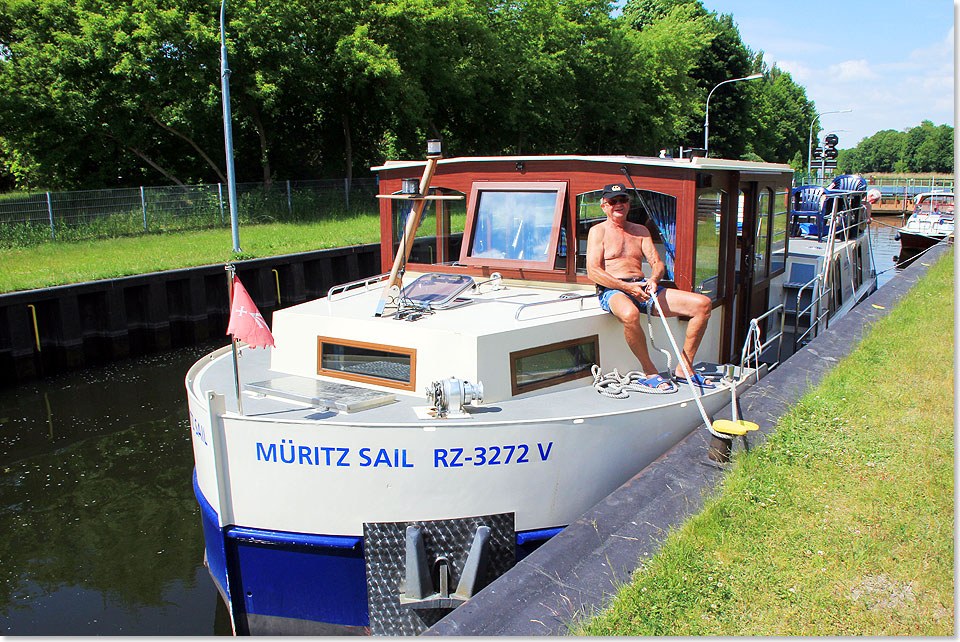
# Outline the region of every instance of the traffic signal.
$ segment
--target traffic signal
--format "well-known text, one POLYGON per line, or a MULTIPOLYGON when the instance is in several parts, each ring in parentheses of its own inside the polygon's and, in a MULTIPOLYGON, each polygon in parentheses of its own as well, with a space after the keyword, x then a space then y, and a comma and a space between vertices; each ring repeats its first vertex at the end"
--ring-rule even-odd
POLYGON ((813 153, 813 159, 815 160, 819 160, 823 158, 823 148, 819 146, 818 146, 814 148, 813 153))
POLYGON ((823 158, 830 160, 836 159, 838 155, 838 150, 835 148, 839 141, 838 136, 832 132, 824 138, 824 146, 822 153, 823 158))

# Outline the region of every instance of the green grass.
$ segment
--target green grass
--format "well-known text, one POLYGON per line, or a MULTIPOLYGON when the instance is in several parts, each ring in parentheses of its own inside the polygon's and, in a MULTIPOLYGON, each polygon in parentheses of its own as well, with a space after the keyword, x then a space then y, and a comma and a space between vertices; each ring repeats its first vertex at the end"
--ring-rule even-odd
POLYGON ((242 254, 234 256, 231 228, 146 235, 74 242, 51 242, 23 249, 0 250, 0 293, 210 264, 376 242, 380 241, 380 224, 378 215, 339 215, 310 223, 278 223, 241 226, 239 235, 242 254))
POLYGON ((668 537, 658 554, 642 563, 631 584, 622 588, 610 609, 575 629, 573 633, 596 635, 919 635, 948 636, 954 633, 954 495, 953 256, 947 254, 892 312, 872 328, 860 346, 780 420, 778 428, 763 447, 739 456, 717 495, 700 512, 668 537))

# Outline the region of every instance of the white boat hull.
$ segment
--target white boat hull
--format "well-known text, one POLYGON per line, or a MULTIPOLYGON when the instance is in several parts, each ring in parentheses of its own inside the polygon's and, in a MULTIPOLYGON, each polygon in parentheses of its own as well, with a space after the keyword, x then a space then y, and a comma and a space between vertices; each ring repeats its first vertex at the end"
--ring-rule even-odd
MULTIPOLYGON (((545 395, 544 419, 510 418, 510 402, 479 410, 468 418, 385 424, 342 421, 283 420, 218 412, 194 394, 189 395, 198 486, 220 517, 220 524, 302 533, 362 536, 364 523, 448 519, 487 514, 515 513, 518 532, 566 525, 678 442, 703 421, 688 391, 664 395, 640 395, 656 399, 654 406, 607 398, 591 390, 579 391, 594 397, 593 404, 580 406, 580 415, 550 407, 550 395, 545 395), (309 497, 310 511, 296 497, 309 497)), ((732 400, 728 388, 703 394, 702 403, 711 415, 732 400)))

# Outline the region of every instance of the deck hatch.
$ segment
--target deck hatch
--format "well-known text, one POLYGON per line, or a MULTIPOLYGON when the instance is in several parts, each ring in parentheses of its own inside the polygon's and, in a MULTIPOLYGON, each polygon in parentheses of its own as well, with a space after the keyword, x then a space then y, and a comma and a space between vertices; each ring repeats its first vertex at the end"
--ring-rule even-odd
POLYGON ((318 340, 318 374, 409 390, 415 390, 416 350, 381 344, 368 343, 343 339, 336 339, 320 336, 318 340))
POLYGON ((309 404, 314 406, 331 408, 350 413, 389 404, 396 400, 396 395, 392 393, 369 389, 347 384, 324 381, 291 375, 245 384, 244 389, 252 392, 264 394, 309 404))
POLYGON ((599 362, 599 345, 598 335, 569 340, 510 353, 511 380, 512 394, 515 395, 576 379, 591 376, 591 369, 594 364, 599 362))

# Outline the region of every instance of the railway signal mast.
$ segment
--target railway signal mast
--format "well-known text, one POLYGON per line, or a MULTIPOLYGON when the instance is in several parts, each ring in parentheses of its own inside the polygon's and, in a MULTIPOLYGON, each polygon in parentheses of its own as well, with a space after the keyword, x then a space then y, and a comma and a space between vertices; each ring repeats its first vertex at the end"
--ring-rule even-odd
POLYGON ((820 174, 822 178, 825 174, 826 169, 835 169, 837 166, 838 151, 835 146, 839 143, 838 137, 834 132, 826 135, 822 146, 818 145, 813 151, 813 158, 820 161, 820 174))

